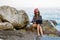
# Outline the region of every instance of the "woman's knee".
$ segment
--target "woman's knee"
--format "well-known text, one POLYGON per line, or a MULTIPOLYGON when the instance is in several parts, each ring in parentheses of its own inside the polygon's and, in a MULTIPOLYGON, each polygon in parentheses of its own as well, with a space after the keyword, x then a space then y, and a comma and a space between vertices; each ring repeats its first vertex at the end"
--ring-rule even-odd
POLYGON ((42 31, 42 26, 40 24, 40 28, 42 31))
POLYGON ((36 24, 31 25, 34 27, 35 27, 38 25, 36 24))
POLYGON ((38 27, 42 28, 40 24, 38 24, 38 27))

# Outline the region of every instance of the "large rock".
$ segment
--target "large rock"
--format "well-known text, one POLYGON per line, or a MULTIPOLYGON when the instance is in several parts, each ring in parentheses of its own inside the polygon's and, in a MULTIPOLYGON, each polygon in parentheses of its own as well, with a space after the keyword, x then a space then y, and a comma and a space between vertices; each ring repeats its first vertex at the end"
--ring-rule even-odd
MULTIPOLYGON (((58 23, 54 20, 43 20, 43 24, 41 25, 43 29, 44 34, 50 36, 60 36, 59 32, 60 33, 56 28, 55 28, 57 24, 58 23), (52 22, 52 23, 51 24, 51 22, 52 22), (54 24, 54 25, 53 26, 53 24, 54 24)), ((27 26, 27 30, 36 31, 36 29, 32 27, 32 24, 31 24, 27 26), (30 26, 30 27, 29 28, 29 26, 30 26)))
POLYGON ((55 20, 45 20, 43 21, 43 25, 42 26, 43 26, 43 30, 45 34, 49 35, 49 36, 58 36, 58 35, 56 35, 56 31, 58 30, 55 28, 57 24, 57 22, 55 20), (52 22, 54 24, 54 26, 51 23, 52 22), (51 21, 51 22, 50 22, 51 21), (55 26, 55 27, 54 26, 55 26))
POLYGON ((3 24, 1 21, 0 26, 0 30, 5 30, 9 29, 13 30, 13 25, 12 24, 7 22, 3 22, 3 24))
POLYGON ((59 36, 60 37, 60 32, 56 29, 57 22, 55 20, 50 20, 51 22, 49 22, 49 20, 45 20, 45 21, 43 21, 43 31, 44 31, 44 34, 50 35, 49 36, 59 36), (53 22, 51 23, 51 22, 53 22), (52 24, 52 23, 54 23, 52 24), (54 24, 54 25, 53 24, 54 24))
POLYGON ((54 24, 54 26, 52 25, 49 20, 45 20, 45 21, 44 20, 42 26, 43 26, 43 29, 44 31, 51 31, 51 32, 55 32, 56 31, 56 28, 55 28, 56 26, 55 25, 57 25, 57 23, 55 23, 56 21, 55 22, 54 21, 51 21, 54 24), (54 26, 55 26, 55 27, 54 26))
POLYGON ((23 10, 21 10, 19 11, 12 7, 6 6, 1 6, 0 9, 0 20, 1 18, 4 23, 5 21, 9 22, 15 27, 20 28, 25 27, 28 23, 29 20, 27 15, 25 11, 23 10))
POLYGON ((16 31, 8 30, 2 30, 4 31, 0 30, 0 39, 7 40, 20 40, 22 36, 23 37, 24 37, 22 33, 19 32, 21 31, 14 30, 16 31))

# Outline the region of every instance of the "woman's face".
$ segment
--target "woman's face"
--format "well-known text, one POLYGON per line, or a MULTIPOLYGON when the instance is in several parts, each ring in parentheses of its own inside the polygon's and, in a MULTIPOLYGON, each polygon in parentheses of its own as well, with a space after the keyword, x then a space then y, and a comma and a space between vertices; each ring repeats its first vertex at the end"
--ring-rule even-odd
POLYGON ((39 16, 40 14, 38 9, 35 9, 34 12, 36 16, 39 16))
POLYGON ((36 15, 40 14, 38 13, 37 11, 36 15))
POLYGON ((40 14, 39 13, 38 9, 37 11, 36 9, 36 15, 40 14))

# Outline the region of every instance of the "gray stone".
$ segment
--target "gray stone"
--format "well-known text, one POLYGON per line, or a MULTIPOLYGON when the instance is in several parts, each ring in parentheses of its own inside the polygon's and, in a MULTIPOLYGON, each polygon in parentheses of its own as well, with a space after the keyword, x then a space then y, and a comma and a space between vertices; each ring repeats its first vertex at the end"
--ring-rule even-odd
POLYGON ((0 19, 4 21, 2 22, 6 22, 6 21, 11 23, 14 27, 20 28, 25 27, 28 23, 29 21, 28 16, 24 10, 19 10, 19 11, 12 7, 8 6, 1 6, 0 9, 0 19))
POLYGON ((7 22, 2 22, 4 23, 0 22, 0 30, 12 29, 13 29, 13 25, 11 23, 7 22))

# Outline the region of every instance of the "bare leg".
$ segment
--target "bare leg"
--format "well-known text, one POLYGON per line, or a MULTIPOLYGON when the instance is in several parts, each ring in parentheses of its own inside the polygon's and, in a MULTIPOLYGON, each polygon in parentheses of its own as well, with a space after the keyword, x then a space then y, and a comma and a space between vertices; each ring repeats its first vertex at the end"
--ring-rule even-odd
POLYGON ((37 24, 37 32, 38 36, 40 36, 39 29, 39 24, 37 24))
POLYGON ((43 35, 43 31, 41 25, 39 23, 40 27, 39 27, 41 34, 42 37, 43 35))
POLYGON ((37 28, 37 24, 36 24, 31 25, 35 28, 36 26, 37 28))
POLYGON ((32 24, 31 29, 32 32, 37 31, 35 29, 37 26, 37 24, 32 24))

